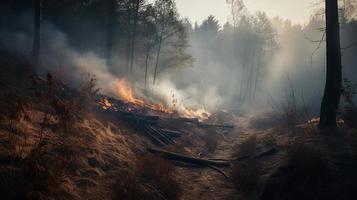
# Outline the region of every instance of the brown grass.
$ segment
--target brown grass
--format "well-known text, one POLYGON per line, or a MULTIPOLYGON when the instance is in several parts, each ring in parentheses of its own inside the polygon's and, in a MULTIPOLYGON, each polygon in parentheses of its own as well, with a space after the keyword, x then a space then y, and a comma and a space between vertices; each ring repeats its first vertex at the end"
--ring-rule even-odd
POLYGON ((235 151, 235 156, 238 158, 246 157, 250 157, 254 155, 256 148, 257 144, 257 140, 256 136, 250 136, 242 142, 242 143, 235 146, 236 152, 235 151))
POLYGON ((261 139, 261 141, 265 146, 270 147, 275 147, 277 145, 277 141, 276 136, 275 138, 272 134, 268 134, 264 136, 261 139))
POLYGON ((314 182, 323 183, 327 181, 331 178, 330 164, 327 157, 321 149, 316 146, 312 145, 300 140, 296 140, 289 143, 287 147, 287 154, 289 163, 292 168, 292 174, 291 172, 292 179, 296 179, 305 183, 310 183, 314 182))
POLYGON ((260 174, 259 176, 260 171, 260 167, 255 163, 235 163, 233 166, 232 170, 232 174, 233 182, 236 187, 239 191, 246 192, 248 193, 254 190, 257 186, 260 180, 260 174))
POLYGON ((129 200, 139 200, 146 199, 150 198, 150 196, 143 186, 140 183, 138 178, 129 172, 124 172, 126 173, 121 173, 118 177, 118 179, 114 186, 114 199, 119 200, 124 200, 122 199, 129 200))
POLYGON ((219 136, 218 136, 216 131, 213 129, 214 130, 209 130, 203 138, 205 146, 205 148, 209 153, 213 153, 216 149, 218 144, 219 136))
POLYGON ((137 161, 137 173, 141 179, 156 188, 159 193, 167 199, 179 199, 181 192, 181 188, 179 184, 173 177, 173 165, 167 161, 160 158, 151 154, 147 154, 139 157, 137 161))

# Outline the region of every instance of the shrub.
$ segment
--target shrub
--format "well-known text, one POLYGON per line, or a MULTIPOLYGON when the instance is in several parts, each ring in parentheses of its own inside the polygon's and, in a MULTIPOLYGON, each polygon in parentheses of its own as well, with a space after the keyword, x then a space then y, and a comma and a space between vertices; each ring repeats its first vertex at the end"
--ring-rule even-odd
POLYGON ((324 183, 331 178, 330 168, 330 164, 328 160, 322 150, 315 146, 310 144, 305 143, 300 140, 290 142, 287 147, 287 153, 289 164, 291 167, 291 172, 290 177, 294 180, 300 181, 306 184, 315 183, 324 183))
POLYGON ((146 192, 144 187, 140 184, 138 179, 135 176, 128 172, 127 172, 119 174, 118 181, 117 181, 114 186, 114 199, 121 200, 125 199, 126 200, 137 200, 148 199, 149 197, 148 193, 146 192))
POLYGON ((233 166, 232 170, 232 174, 233 182, 238 190, 240 190, 244 192, 248 192, 248 193, 254 190, 257 186, 259 182, 260 178, 259 174, 260 170, 259 166, 255 163, 235 163, 233 166))
POLYGON ((213 153, 216 149, 218 144, 218 140, 219 138, 215 130, 211 130, 206 133, 205 137, 203 137, 204 143, 206 148, 209 153, 213 153))
POLYGON ((272 110, 273 110, 276 120, 280 122, 282 126, 284 126, 288 128, 294 128, 297 124, 305 122, 310 116, 311 114, 308 108, 305 103, 305 100, 303 94, 301 94, 301 101, 297 98, 295 89, 291 80, 288 78, 287 80, 288 82, 286 86, 285 93, 285 97, 279 102, 278 102, 272 97, 270 97, 272 110))
POLYGON ((255 136, 251 136, 246 139, 240 144, 236 145, 235 149, 236 148, 237 148, 236 155, 234 155, 238 158, 247 157, 251 157, 255 153, 257 142, 257 138, 255 136))
POLYGON ((261 139, 263 144, 268 147, 273 147, 277 145, 277 141, 275 137, 271 134, 267 134, 269 135, 266 135, 261 139))
POLYGON ((160 158, 151 154, 147 154, 139 157, 137 161, 137 173, 143 181, 153 185, 153 187, 157 189, 166 199, 173 199, 171 200, 179 199, 181 193, 181 189, 179 183, 174 179, 172 174, 174 169, 172 164, 167 161, 160 158))

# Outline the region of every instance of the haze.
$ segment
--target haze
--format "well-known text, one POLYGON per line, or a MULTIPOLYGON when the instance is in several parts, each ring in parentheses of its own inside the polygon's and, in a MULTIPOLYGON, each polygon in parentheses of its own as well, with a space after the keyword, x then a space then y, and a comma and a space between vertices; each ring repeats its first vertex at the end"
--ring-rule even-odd
MULTIPOLYGON (((291 20, 294 24, 295 23, 305 24, 309 19, 313 7, 312 3, 316 0, 249 0, 244 2, 245 3, 249 11, 254 12, 258 11, 262 11, 266 12, 268 16, 273 17, 278 16, 282 18, 291 20)), ((225 23, 229 19, 230 13, 230 9, 229 4, 226 4, 226 0, 177 0, 176 2, 179 12, 182 17, 188 17, 193 23, 196 22, 200 23, 209 15, 214 15, 219 20, 221 25, 225 23)))

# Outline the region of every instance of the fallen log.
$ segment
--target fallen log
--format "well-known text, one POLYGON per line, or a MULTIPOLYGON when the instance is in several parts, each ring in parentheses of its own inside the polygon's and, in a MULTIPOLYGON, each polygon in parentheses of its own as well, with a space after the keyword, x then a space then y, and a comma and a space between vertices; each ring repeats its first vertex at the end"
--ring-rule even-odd
POLYGON ((177 137, 181 137, 183 133, 181 132, 172 130, 164 129, 161 128, 161 131, 167 134, 172 137, 177 138, 177 137))
POLYGON ((221 128, 232 129, 236 126, 233 125, 229 125, 217 124, 206 124, 200 123, 199 122, 198 127, 207 128, 221 128))
POLYGON ((271 148, 256 155, 252 156, 242 156, 237 158, 229 159, 219 159, 221 158, 210 159, 208 160, 217 161, 227 161, 225 162, 241 161, 247 159, 256 159, 271 155, 275 154, 277 151, 277 149, 273 147, 274 148, 271 148))
POLYGON ((197 158, 187 156, 175 153, 157 149, 153 148, 148 148, 147 150, 152 153, 155 154, 159 155, 164 158, 167 159, 172 160, 189 163, 203 166, 207 166, 228 167, 230 166, 230 162, 222 161, 218 161, 208 160, 197 158))
POLYGON ((164 146, 169 144, 167 143, 161 139, 152 134, 151 131, 144 126, 145 127, 142 127, 143 130, 150 139, 156 144, 160 146, 164 146))

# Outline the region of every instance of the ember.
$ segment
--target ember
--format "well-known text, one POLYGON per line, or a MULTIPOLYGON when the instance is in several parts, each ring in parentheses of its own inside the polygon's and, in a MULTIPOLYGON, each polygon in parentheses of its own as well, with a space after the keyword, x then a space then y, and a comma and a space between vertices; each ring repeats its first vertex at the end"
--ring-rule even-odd
POLYGON ((101 104, 103 109, 106 110, 112 107, 114 105, 107 99, 109 98, 103 98, 101 104))

